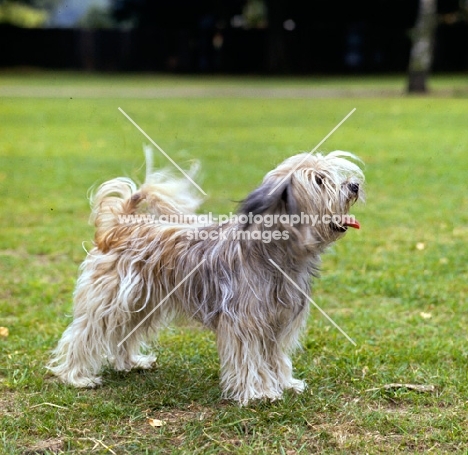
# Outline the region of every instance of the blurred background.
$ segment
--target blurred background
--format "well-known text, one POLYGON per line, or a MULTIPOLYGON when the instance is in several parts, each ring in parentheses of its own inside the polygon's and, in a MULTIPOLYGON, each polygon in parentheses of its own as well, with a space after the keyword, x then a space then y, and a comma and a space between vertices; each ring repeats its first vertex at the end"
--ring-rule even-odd
POLYGON ((111 72, 168 72, 187 73, 285 75, 324 74, 366 74, 403 72, 409 70, 410 78, 408 85, 409 91, 426 91, 425 77, 430 68, 435 72, 464 72, 468 70, 468 0, 380 0, 368 1, 334 0, 104 0, 0 0, 0 68, 24 67, 111 72))

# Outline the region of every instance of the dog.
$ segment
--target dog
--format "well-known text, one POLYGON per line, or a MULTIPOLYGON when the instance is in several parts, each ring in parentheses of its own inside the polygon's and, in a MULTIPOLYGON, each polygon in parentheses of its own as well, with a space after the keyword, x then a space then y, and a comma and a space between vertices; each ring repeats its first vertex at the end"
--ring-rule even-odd
MULTIPOLYGON (((266 175, 262 183, 241 202, 237 213, 220 222, 200 223, 195 220, 170 221, 170 217, 193 216, 201 203, 188 179, 173 177, 165 172, 148 170, 146 179, 140 188, 129 178, 116 178, 101 185, 91 200, 92 210, 91 219, 95 227, 94 246, 84 261, 74 294, 74 319, 63 334, 48 367, 62 381, 77 387, 95 387, 102 383, 99 373, 105 361, 118 371, 151 368, 156 359, 147 353, 145 343, 176 317, 183 316, 196 320, 216 334, 220 365, 222 396, 244 405, 255 399, 278 400, 288 388, 300 394, 306 383, 293 377, 291 355, 299 345, 300 335, 308 317, 311 279, 318 276, 321 255, 327 247, 344 235, 349 227, 359 228, 359 223, 349 213, 350 206, 363 197, 364 175, 356 157, 348 152, 336 151, 325 155, 318 153, 303 153, 290 157, 266 175)), ((192 178, 197 169, 191 169, 192 178)))

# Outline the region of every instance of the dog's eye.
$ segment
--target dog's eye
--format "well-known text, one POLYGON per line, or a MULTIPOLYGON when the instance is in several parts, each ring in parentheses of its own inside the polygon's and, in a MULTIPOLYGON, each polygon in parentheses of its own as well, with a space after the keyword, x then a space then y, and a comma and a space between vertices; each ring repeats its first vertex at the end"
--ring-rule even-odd
POLYGON ((315 181, 317 184, 318 185, 322 185, 323 181, 323 180, 320 176, 316 175, 315 176, 315 181))

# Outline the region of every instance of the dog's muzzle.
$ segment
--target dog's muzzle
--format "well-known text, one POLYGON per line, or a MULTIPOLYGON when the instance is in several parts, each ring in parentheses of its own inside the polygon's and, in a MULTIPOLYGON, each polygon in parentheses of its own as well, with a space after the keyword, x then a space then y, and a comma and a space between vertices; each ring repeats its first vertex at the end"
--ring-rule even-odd
POLYGON ((348 186, 349 191, 355 195, 357 195, 359 192, 359 184, 355 183, 349 183, 348 186))
MULTIPOLYGON (((342 222, 341 224, 331 223, 331 229, 338 232, 346 232, 349 226, 356 229, 360 229, 360 224, 353 216, 343 215, 342 222)), ((357 200, 359 196, 359 191, 360 187, 358 183, 347 183, 347 187, 350 193, 350 199, 357 200)))

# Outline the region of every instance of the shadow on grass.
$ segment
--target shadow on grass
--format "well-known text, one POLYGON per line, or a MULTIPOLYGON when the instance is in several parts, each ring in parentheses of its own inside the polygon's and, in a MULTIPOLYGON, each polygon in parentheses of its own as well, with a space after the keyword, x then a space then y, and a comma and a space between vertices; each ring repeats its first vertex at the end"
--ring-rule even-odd
POLYGON ((148 370, 134 370, 127 372, 118 372, 106 367, 102 375, 104 383, 100 389, 104 391, 115 399, 133 403, 138 402, 151 410, 174 407, 183 408, 195 402, 203 406, 211 406, 219 404, 221 397, 221 391, 219 384, 218 360, 216 354, 211 352, 200 353, 192 356, 181 354, 181 346, 175 349, 171 348, 166 354, 161 351, 157 352, 157 359, 153 367, 148 370), (178 351, 178 355, 173 354, 178 351))

